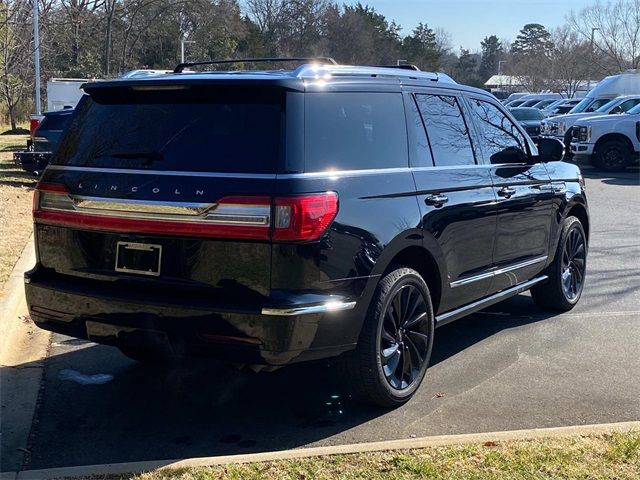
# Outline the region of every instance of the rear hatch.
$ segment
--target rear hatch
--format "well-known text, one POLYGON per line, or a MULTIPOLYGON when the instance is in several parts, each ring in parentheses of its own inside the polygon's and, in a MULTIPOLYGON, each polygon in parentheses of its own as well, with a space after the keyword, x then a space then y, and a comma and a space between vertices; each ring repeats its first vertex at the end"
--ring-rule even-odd
POLYGON ((217 86, 213 81, 207 84, 134 81, 122 85, 117 82, 86 88, 88 94, 81 101, 51 165, 45 172, 37 190, 34 207, 37 247, 40 265, 51 274, 86 280, 88 285, 108 281, 116 288, 165 290, 171 295, 202 293, 207 299, 259 301, 269 292, 273 200, 270 195, 283 158, 286 92, 281 86, 217 86))

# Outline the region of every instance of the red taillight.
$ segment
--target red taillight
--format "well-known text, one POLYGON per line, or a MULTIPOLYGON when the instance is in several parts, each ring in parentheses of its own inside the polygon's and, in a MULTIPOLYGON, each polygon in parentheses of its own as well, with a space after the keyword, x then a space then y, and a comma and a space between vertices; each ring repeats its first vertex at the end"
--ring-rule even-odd
POLYGON ((336 192, 324 192, 326 193, 299 196, 275 198, 275 220, 273 232, 273 239, 277 241, 308 241, 317 240, 328 228, 338 213, 338 198, 336 192))
POLYGON ((33 136, 40 123, 40 120, 38 119, 33 118, 31 119, 30 120, 30 134, 33 138, 33 136))
POLYGON ((109 199, 101 199, 104 204, 102 209, 84 208, 76 203, 65 186, 60 184, 38 183, 34 194, 33 215, 35 221, 39 223, 114 232, 239 239, 286 241, 296 242, 317 240, 326 232, 338 211, 338 196, 333 192, 286 197, 248 196, 238 196, 224 197, 211 209, 200 215, 184 215, 162 218, 153 213, 149 213, 148 205, 143 204, 139 214, 124 214, 115 208, 110 210, 109 199))

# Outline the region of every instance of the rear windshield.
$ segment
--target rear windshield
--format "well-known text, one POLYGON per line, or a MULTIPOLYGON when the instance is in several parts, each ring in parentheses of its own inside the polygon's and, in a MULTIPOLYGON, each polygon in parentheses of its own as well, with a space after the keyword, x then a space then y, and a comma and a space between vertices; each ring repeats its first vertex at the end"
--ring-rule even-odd
POLYGON ((85 96, 78 106, 76 115, 53 162, 57 164, 96 167, 208 172, 271 173, 276 171, 282 151, 282 130, 284 111, 284 95, 282 91, 225 91, 190 88, 183 91, 136 91, 123 87, 95 91, 91 97, 85 96))

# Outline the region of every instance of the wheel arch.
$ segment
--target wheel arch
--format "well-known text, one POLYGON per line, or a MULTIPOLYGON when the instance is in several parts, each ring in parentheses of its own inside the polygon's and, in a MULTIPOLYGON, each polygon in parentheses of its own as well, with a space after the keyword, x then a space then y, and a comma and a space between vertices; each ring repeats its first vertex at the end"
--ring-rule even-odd
POLYGON ((632 152, 633 150, 633 144, 631 140, 625 135, 621 133, 616 132, 612 132, 604 135, 599 138, 594 145, 594 149, 593 154, 596 155, 600 147, 605 143, 612 140, 619 141, 623 142, 632 152))
POLYGON ((575 202, 569 209, 565 218, 572 216, 574 216, 579 219, 582 225, 585 232, 587 243, 589 242, 590 230, 590 225, 589 216, 587 210, 583 204, 575 202))
POLYGON ((442 275, 441 270, 434 256, 428 250, 421 246, 408 246, 396 254, 390 261, 386 267, 383 275, 387 273, 396 266, 402 266, 414 269, 420 274, 427 284, 431 295, 434 313, 438 312, 439 307, 442 295, 442 275))

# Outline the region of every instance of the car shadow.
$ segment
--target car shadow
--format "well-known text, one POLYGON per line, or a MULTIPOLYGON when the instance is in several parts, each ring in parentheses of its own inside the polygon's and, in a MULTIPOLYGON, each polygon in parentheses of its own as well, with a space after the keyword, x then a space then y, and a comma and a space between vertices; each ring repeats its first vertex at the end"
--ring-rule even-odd
MULTIPOLYGON (((26 461, 27 469, 137 461, 147 461, 279 450, 332 442, 332 437, 386 415, 402 415, 403 410, 390 411, 360 404, 353 399, 350 384, 338 381, 336 362, 317 362, 292 366, 268 373, 228 367, 202 361, 194 361, 168 368, 150 368, 134 363, 112 348, 54 335, 54 354, 47 359, 38 411, 32 427, 29 456, 26 461), (67 380, 70 370, 88 375, 103 374, 113 375, 113 379, 103 384, 86 385, 67 380)), ((534 308, 529 296, 521 295, 493 308, 437 329, 432 364, 456 361, 456 354, 505 329, 515 328, 546 319, 550 316, 534 308)), ((411 402, 426 402, 430 394, 419 392, 411 402)))
POLYGON ((629 167, 623 171, 619 172, 604 172, 587 165, 580 165, 582 173, 585 178, 599 180, 603 183, 608 185, 629 186, 635 186, 640 185, 640 168, 636 166, 629 167))

